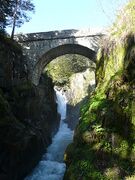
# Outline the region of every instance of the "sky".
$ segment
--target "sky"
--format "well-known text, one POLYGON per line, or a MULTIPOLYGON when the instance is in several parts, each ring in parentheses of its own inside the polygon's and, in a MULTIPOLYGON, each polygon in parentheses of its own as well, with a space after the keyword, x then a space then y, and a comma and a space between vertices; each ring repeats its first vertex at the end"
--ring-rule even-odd
MULTIPOLYGON (((23 24, 21 28, 16 28, 16 33, 23 33, 42 32, 58 30, 73 29, 95 28, 105 28, 109 26, 113 23, 114 19, 117 12, 124 3, 128 1, 129 0, 34 0, 32 1, 35 6, 35 12, 34 14, 30 14, 31 18, 30 22, 26 23, 23 24)), ((9 28, 6 30, 10 33, 11 29, 9 28)))

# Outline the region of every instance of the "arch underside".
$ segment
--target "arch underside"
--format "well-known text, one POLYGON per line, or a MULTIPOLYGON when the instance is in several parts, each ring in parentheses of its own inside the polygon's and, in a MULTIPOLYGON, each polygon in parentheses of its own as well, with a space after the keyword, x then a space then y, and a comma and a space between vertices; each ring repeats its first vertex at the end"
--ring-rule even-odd
POLYGON ((52 61, 54 59, 60 56, 67 54, 75 54, 82 55, 88 58, 94 62, 95 62, 95 60, 96 52, 88 48, 81 45, 75 44, 64 44, 66 45, 61 45, 57 47, 53 48, 44 54, 42 56, 36 64, 33 70, 32 76, 32 80, 35 85, 37 85, 39 83, 39 79, 42 72, 46 65, 52 61))

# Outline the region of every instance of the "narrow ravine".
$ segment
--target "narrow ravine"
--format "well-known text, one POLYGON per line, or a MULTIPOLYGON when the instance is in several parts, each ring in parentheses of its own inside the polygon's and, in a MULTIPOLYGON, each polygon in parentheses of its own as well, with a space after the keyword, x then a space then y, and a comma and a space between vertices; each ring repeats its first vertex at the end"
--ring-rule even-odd
POLYGON ((66 167, 65 163, 63 162, 63 158, 65 150, 67 146, 70 142, 72 142, 73 135, 73 131, 72 131, 68 128, 68 124, 64 121, 66 118, 66 110, 67 100, 65 95, 63 91, 61 89, 60 91, 55 88, 54 88, 56 95, 56 100, 58 107, 58 111, 61 116, 61 120, 59 129, 55 136, 54 136, 52 140, 52 144, 48 147, 47 152, 48 153, 44 154, 42 159, 32 173, 32 174, 25 178, 25 180, 62 180, 63 178, 66 167))

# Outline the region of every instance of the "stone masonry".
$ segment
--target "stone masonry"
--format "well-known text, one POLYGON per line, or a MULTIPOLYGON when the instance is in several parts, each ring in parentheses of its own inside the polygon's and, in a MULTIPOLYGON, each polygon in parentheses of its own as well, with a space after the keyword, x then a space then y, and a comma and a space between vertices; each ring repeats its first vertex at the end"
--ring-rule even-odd
POLYGON ((94 58, 99 46, 100 41, 101 39, 104 35, 104 33, 100 31, 96 31, 91 29, 79 30, 75 30, 74 29, 70 30, 54 31, 46 32, 34 33, 22 35, 22 34, 16 36, 17 41, 23 46, 23 50, 24 54, 28 56, 27 62, 29 73, 33 83, 36 85, 38 84, 41 73, 45 66, 52 60, 61 55, 68 54, 79 54, 87 57, 94 61, 94 58))

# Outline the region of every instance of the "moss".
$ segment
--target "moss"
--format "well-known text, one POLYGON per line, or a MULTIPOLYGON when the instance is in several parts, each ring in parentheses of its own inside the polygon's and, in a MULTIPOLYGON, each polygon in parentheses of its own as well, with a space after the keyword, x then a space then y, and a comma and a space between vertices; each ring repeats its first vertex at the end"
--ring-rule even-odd
POLYGON ((109 180, 121 180, 119 176, 120 171, 118 167, 112 167, 114 168, 110 168, 106 169, 106 172, 105 170, 104 174, 109 180))
POLYGON ((126 6, 122 9, 121 10, 117 16, 117 18, 110 31, 112 39, 121 37, 122 38, 128 34, 135 31, 135 15, 134 10, 135 4, 135 0, 129 0, 126 6))
POLYGON ((132 101, 132 108, 131 106, 132 114, 132 122, 135 127, 135 101, 132 101))
MULTIPOLYGON (((117 34, 117 39, 115 34, 109 39, 106 42, 108 41, 99 52, 97 58, 96 78, 97 86, 94 93, 90 98, 87 104, 82 108, 81 113, 81 117, 78 125, 75 131, 74 141, 70 153, 70 157, 68 160, 68 149, 67 152, 67 157, 69 164, 66 175, 69 179, 72 177, 71 179, 79 178, 81 176, 81 172, 83 173, 82 178, 87 179, 96 179, 100 178, 109 179, 124 179, 128 176, 134 176, 135 166, 135 132, 134 103, 135 95, 134 91, 135 83, 135 76, 134 72, 135 66, 135 60, 134 39, 134 34, 128 34, 124 35, 123 28, 126 28, 124 24, 120 28, 120 30, 117 34), (78 167, 78 172, 75 167, 78 167), (83 162, 84 164, 84 170, 83 167, 83 162)), ((135 1, 130 1, 129 4, 134 3, 135 1)))
POLYGON ((131 176, 126 177, 126 180, 134 180, 135 179, 135 175, 131 176))
MULTIPOLYGON (((72 157, 72 156, 74 157, 74 161, 71 157, 70 161, 68 163, 69 168, 66 174, 65 175, 64 179, 71 180, 75 180, 79 178, 84 179, 82 180, 93 179, 105 179, 101 173, 97 171, 97 170, 92 164, 92 163, 94 160, 93 156, 93 152, 91 151, 90 150, 89 146, 85 145, 83 146, 83 150, 81 145, 79 145, 79 148, 75 148, 77 147, 73 144, 72 144, 68 146, 67 151, 70 155, 72 157), (79 157, 79 161, 78 159, 79 157), (73 151, 74 150, 76 151, 73 151), (72 173, 73 172, 75 173, 72 173)), ((67 156, 68 158, 70 157, 68 156, 67 156)), ((65 159, 66 161, 68 160, 66 159, 65 159)))

